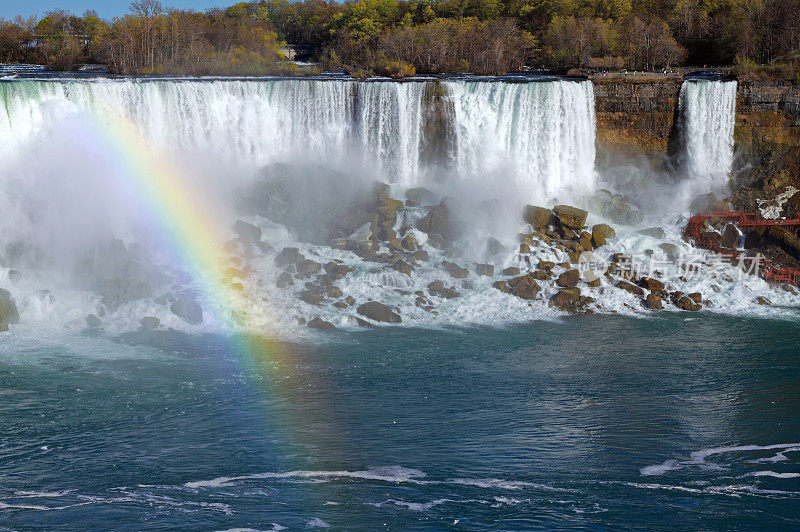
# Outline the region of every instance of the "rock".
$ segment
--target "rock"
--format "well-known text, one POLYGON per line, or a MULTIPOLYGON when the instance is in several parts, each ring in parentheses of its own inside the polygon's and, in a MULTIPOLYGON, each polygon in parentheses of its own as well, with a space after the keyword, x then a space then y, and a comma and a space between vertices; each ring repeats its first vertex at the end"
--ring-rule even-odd
POLYGON ((486 248, 486 252, 488 256, 492 257, 500 255, 505 253, 505 248, 500 241, 493 237, 487 238, 486 248))
POLYGON ((522 242, 524 243, 520 243, 519 248, 519 253, 526 254, 532 253, 531 252, 530 246, 526 243, 522 242))
POLYGON ((323 320, 319 317, 315 317, 306 324, 310 328, 322 330, 334 330, 336 329, 335 325, 327 321, 323 320))
POLYGON ((294 247, 286 247, 275 257, 274 262, 276 266, 282 268, 291 264, 298 263, 305 260, 305 257, 300 253, 298 248, 294 247))
POLYGON ((157 329, 160 325, 160 321, 157 317, 147 316, 140 319, 140 326, 142 330, 148 331, 157 329))
POLYGON ((396 237, 387 241, 387 244, 390 250, 397 253, 402 253, 406 250, 401 243, 396 237))
POLYGON ((772 304, 772 302, 767 298, 763 296, 758 296, 754 299, 757 304, 767 306, 772 304))
POLYGON ((558 277, 557 282, 558 285, 565 288, 571 288, 576 287, 580 279, 580 272, 576 269, 572 269, 563 273, 558 277))
POLYGON ((588 212, 587 211, 566 205, 556 205, 553 210, 559 220, 561 225, 571 229, 578 230, 583 229, 588 212))
POLYGON ((614 238, 616 235, 615 230, 610 226, 606 224, 597 224, 592 227, 592 233, 598 232, 603 235, 604 239, 614 238))
POLYGON ((663 291, 665 286, 663 282, 649 277, 643 277, 639 280, 638 285, 647 289, 652 292, 659 292, 663 291))
POLYGON ((448 242, 453 238, 452 230, 450 209, 448 207, 448 198, 443 198, 439 205, 431 209, 428 214, 418 221, 417 228, 429 235, 438 235, 444 242, 448 242))
POLYGON ((412 255, 415 260, 420 261, 426 262, 429 260, 429 256, 427 251, 423 250, 415 250, 412 255))
POLYGON ((531 205, 525 205, 523 213, 523 218, 525 222, 531 224, 534 230, 539 231, 546 228, 549 224, 551 216, 551 211, 545 208, 531 205))
POLYGON ((584 311, 586 306, 595 300, 593 298, 582 296, 579 288, 566 288, 561 290, 551 298, 548 304, 561 310, 572 313, 576 313, 584 311))
POLYGON ((260 242, 262 233, 262 231, 259 227, 241 220, 237 220, 235 223, 234 230, 243 242, 253 244, 260 242))
POLYGON ((650 310, 659 310, 663 308, 663 303, 662 305, 661 297, 655 293, 651 293, 646 296, 645 302, 645 307, 650 310))
POLYGON ((606 237, 604 232, 597 229, 596 225, 592 232, 592 245, 596 248, 603 247, 606 243, 606 237))
POLYGON ((300 292, 299 299, 304 302, 313 305, 320 305, 325 299, 325 295, 318 290, 314 289, 307 289, 300 292))
POLYGON ((98 317, 93 314, 89 314, 85 319, 86 322, 89 328, 98 328, 102 325, 101 321, 98 317))
POLYGON ((543 270, 535 270, 531 275, 538 281, 545 281, 551 279, 550 274, 543 270))
POLYGON ((527 274, 522 276, 513 278, 507 281, 506 284, 508 293, 510 293, 522 299, 531 300, 535 299, 541 289, 540 287, 531 274, 527 274))
POLYGON ((475 270, 478 275, 484 276, 488 276, 490 277, 494 275, 494 266, 490 264, 484 263, 482 264, 478 264, 475 266, 475 270))
POLYGON ((682 296, 674 303, 677 307, 683 310, 692 311, 696 311, 702 309, 701 305, 697 304, 690 298, 686 296, 682 296))
POLYGON ((592 198, 593 210, 617 224, 632 226, 637 225, 643 221, 644 217, 642 211, 635 206, 625 201, 624 196, 612 193, 603 189, 599 189, 592 198))
POLYGON ((406 235, 400 242, 402 248, 408 251, 414 251, 418 248, 418 243, 415 238, 411 235, 406 235))
POLYGON ((698 304, 701 303, 702 299, 702 294, 698 292, 694 292, 696 293, 691 293, 687 295, 693 302, 698 304))
POLYGON ((196 302, 190 299, 184 297, 175 301, 170 308, 171 312, 185 321, 190 324, 195 325, 202 323, 203 319, 203 311, 201 306, 196 302))
POLYGON ((437 196, 433 192, 426 188, 422 187, 416 187, 407 190, 405 194, 406 199, 419 206, 426 206, 435 204, 437 200, 437 196))
MULTIPOLYGON (((593 241, 593 237, 589 232, 583 231, 580 235, 579 239, 579 243, 583 250, 584 251, 592 251, 594 246, 593 241)), ((605 243, 604 237, 601 235, 599 236, 603 239, 601 245, 605 243)))
POLYGON ((555 267, 555 263, 550 261, 546 261, 540 260, 537 265, 537 268, 542 270, 546 270, 548 271, 555 267))
POLYGON ((678 259, 680 255, 680 250, 676 245, 668 243, 663 243, 658 246, 664 253, 670 261, 674 261, 678 259))
POLYGON ((781 287, 781 289, 795 296, 799 295, 798 294, 798 291, 791 285, 787 284, 783 284, 779 286, 781 287))
POLYGON ((515 276, 520 274, 521 270, 517 267, 508 267, 501 272, 502 275, 507 276, 515 276))
POLYGON ((287 272, 282 272, 279 276, 276 285, 279 288, 285 288, 294 284, 294 280, 291 274, 287 272))
POLYGON ((411 276, 414 270, 412 266, 403 260, 400 260, 391 265, 391 268, 401 273, 406 275, 411 276))
POLYGON ((343 293, 340 288, 334 286, 327 291, 326 294, 328 298, 339 298, 343 296, 343 293))
POLYGON ((16 304, 9 291, 4 289, 0 289, 0 322, 2 322, 6 325, 19 323, 20 318, 16 304))
POLYGON ((336 280, 340 279, 344 277, 350 272, 354 270, 354 267, 349 267, 343 264, 332 261, 325 264, 324 269, 328 278, 332 280, 336 280))
POLYGON ((306 259, 296 264, 297 273, 303 275, 313 275, 319 273, 322 269, 322 265, 319 263, 309 259, 306 259))
POLYGON ((638 231, 638 233, 643 235, 652 237, 658 239, 662 239, 665 237, 665 233, 663 229, 659 227, 654 227, 650 228, 644 229, 638 231))
POLYGON ((503 292, 508 292, 508 285, 506 281, 495 281, 492 285, 492 287, 503 292))
POLYGON ((702 212, 713 212, 708 208, 718 200, 713 192, 708 193, 699 195, 690 203, 690 211, 694 214, 702 212))
POLYGON ((113 278, 103 280, 97 284, 95 290, 102 298, 102 303, 110 309, 115 309, 124 303, 140 299, 149 298, 152 294, 152 287, 146 282, 125 278, 113 278))
POLYGON ((380 241, 385 241, 387 242, 391 240, 396 239, 397 235, 396 231, 390 228, 379 228, 376 233, 377 239, 380 241))
POLYGON ((375 321, 387 323, 401 323, 402 321, 401 317, 390 309, 389 307, 379 302, 372 301, 360 305, 357 309, 358 313, 366 317, 375 321))
POLYGON ((450 275, 454 278, 460 279, 467 278, 469 274, 469 270, 458 265, 458 264, 448 261, 443 261, 442 265, 450 275))
POLYGON ((635 295, 640 296, 644 296, 644 290, 641 288, 629 282, 625 281, 619 281, 615 286, 621 289, 629 292, 635 295))
POLYGON ((738 248, 739 240, 739 232, 734 224, 728 223, 725 227, 722 233, 722 238, 721 243, 722 247, 733 249, 738 248))

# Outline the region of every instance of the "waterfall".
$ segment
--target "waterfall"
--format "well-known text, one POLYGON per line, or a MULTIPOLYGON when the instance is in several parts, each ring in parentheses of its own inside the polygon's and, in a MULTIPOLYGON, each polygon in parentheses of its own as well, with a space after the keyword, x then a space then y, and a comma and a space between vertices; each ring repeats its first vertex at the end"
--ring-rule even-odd
POLYGON ((291 80, 251 81, 199 81, 104 80, 100 81, 20 81, 0 84, 0 99, 4 112, 0 110, 0 157, 10 156, 66 111, 98 115, 112 122, 126 118, 132 121, 152 147, 188 153, 213 154, 224 161, 256 166, 291 157, 352 165, 354 150, 364 166, 380 171, 374 178, 402 184, 414 183, 419 174, 419 152, 423 83, 359 83, 347 81, 291 80))
POLYGON ((546 200, 565 192, 591 192, 594 186, 595 124, 593 88, 591 82, 556 81, 552 82, 523 83, 445 82, 453 103, 455 136, 453 162, 460 176, 481 178, 487 174, 509 173, 530 197, 546 200))
POLYGON ((735 117, 737 82, 733 81, 686 80, 682 85, 679 100, 679 109, 682 120, 681 128, 682 162, 687 176, 696 184, 695 189, 700 192, 725 190, 728 183, 728 176, 732 167, 734 141, 733 137, 735 117))

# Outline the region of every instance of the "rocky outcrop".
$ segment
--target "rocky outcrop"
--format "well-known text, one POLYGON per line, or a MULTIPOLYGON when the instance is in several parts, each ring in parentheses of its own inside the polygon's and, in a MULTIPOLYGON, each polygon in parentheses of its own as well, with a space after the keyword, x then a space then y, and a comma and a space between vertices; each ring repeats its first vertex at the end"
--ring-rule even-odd
POLYGON ((190 324, 195 325, 202 323, 203 319, 203 311, 201 306, 196 302, 187 298, 180 298, 173 303, 170 308, 171 312, 185 321, 190 324))
POLYGON ((16 304, 9 291, 0 288, 0 332, 4 332, 8 330, 8 324, 15 324, 19 323, 19 313, 16 304))
POLYGON ((608 151, 628 153, 651 153, 666 152, 675 119, 682 80, 681 76, 636 78, 631 76, 621 77, 598 75, 591 77, 594 87, 598 144, 608 151))
POLYGON ((373 301, 362 304, 357 308, 357 312, 361 315, 372 320, 380 322, 393 324, 402 322, 401 317, 390 308, 382 303, 373 301))

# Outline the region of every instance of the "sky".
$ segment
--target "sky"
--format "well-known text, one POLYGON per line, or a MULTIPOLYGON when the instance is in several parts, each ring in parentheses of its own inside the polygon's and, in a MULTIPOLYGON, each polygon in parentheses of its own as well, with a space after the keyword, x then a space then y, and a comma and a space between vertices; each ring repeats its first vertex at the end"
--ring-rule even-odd
MULTIPOLYGON (((112 18, 126 13, 132 0, 0 0, 0 18, 10 19, 17 15, 29 16, 34 15, 41 15, 52 9, 63 9, 81 15, 86 9, 94 9, 102 18, 112 18)), ((204 10, 210 7, 225 6, 235 3, 239 0, 160 0, 165 7, 174 7, 188 9, 204 10)))

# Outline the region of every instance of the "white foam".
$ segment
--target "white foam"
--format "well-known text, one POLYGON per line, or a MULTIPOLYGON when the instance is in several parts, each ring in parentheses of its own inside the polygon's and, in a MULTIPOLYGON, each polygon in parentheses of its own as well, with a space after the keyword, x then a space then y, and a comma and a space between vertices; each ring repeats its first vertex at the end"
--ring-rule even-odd
POLYGON ((383 466, 360 471, 312 471, 300 470, 284 472, 269 472, 231 477, 219 477, 209 480, 188 482, 183 485, 193 489, 227 487, 242 481, 266 479, 314 479, 318 480, 341 479, 353 479, 399 483, 409 482, 414 483, 425 483, 421 479, 425 477, 424 473, 418 470, 406 468, 399 466, 383 466))
POLYGON ((688 467, 698 467, 704 469, 724 469, 724 467, 716 464, 710 464, 706 462, 707 458, 721 454, 738 453, 744 453, 758 451, 779 449, 785 451, 800 447, 798 443, 762 445, 747 445, 718 447, 699 450, 691 453, 689 460, 680 461, 672 459, 659 464, 644 467, 640 469, 640 473, 645 476, 653 476, 662 475, 670 471, 679 470, 688 467))
POLYGON ((800 478, 800 473, 792 472, 778 472, 767 470, 757 471, 748 473, 743 476, 768 477, 777 478, 781 479, 800 478))

